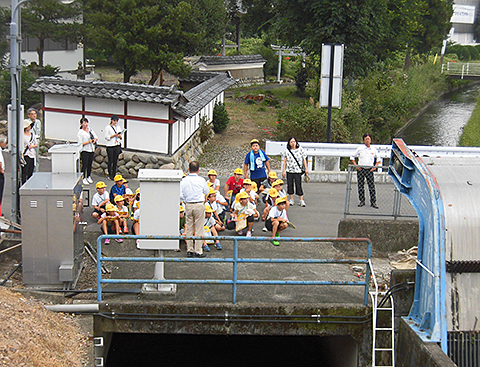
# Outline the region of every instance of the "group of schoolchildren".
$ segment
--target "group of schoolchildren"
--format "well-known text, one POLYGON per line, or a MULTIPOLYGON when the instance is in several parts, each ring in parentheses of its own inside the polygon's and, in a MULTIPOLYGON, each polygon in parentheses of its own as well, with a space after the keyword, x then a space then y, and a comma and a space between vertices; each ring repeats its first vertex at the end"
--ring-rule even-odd
MULTIPOLYGON (((267 179, 261 183, 260 187, 254 182, 249 179, 242 179, 243 172, 242 168, 237 168, 225 184, 225 198, 220 192, 220 182, 217 178, 217 171, 209 170, 207 183, 210 188, 209 192, 205 199, 205 221, 204 226, 206 236, 212 236, 211 240, 204 241, 203 251, 210 251, 209 244, 213 244, 218 251, 222 249, 220 241, 216 238, 224 229, 235 230, 239 235, 252 236, 254 222, 262 219, 265 223, 262 232, 272 231, 272 237, 279 237, 279 232, 288 227, 288 218, 287 213, 289 206, 286 193, 283 188, 284 183, 274 171, 270 172, 267 179), (265 207, 260 215, 257 208, 261 195, 265 207)), ((96 183, 96 192, 92 199, 93 212, 92 217, 96 219, 104 234, 126 234, 131 233, 139 235, 140 205, 140 188, 134 193, 128 187, 128 182, 120 175, 116 175, 114 179, 115 183, 108 193, 106 184, 102 181, 96 183), (129 231, 128 221, 133 222, 129 231)), ((182 203, 180 209, 180 234, 185 234, 185 212, 182 203)), ((273 245, 279 246, 278 240, 272 240, 273 245)), ((105 244, 109 244, 110 240, 105 238, 105 244)), ((115 240, 120 243, 124 241, 121 239, 115 240)))
MULTIPOLYGON (((226 229, 236 231, 239 235, 252 236, 254 222, 261 219, 266 222, 261 231, 271 231, 274 238, 279 237, 279 232, 288 227, 288 219, 287 212, 289 205, 286 193, 283 188, 284 183, 272 170, 258 188, 256 183, 247 178, 243 179, 243 172, 242 168, 237 168, 231 177, 229 177, 224 187, 225 197, 220 192, 220 182, 217 177, 217 173, 214 169, 209 171, 207 184, 211 188, 205 199, 205 221, 204 226, 206 236, 212 236, 211 240, 204 241, 203 250, 210 251, 209 244, 213 244, 217 250, 223 249, 219 240, 215 238, 218 234, 226 229), (265 206, 261 215, 257 209, 261 195, 265 206)), ((185 226, 181 219, 180 228, 181 235, 185 232, 185 226)), ((184 217, 184 208, 180 205, 180 217, 184 217)), ((278 247, 279 241, 274 239, 272 243, 278 247)))
MULTIPOLYGON (((104 234, 128 234, 129 232, 127 221, 132 220, 131 231, 134 235, 139 235, 140 205, 140 189, 138 188, 134 194, 128 187, 128 181, 125 180, 122 175, 116 175, 114 178, 115 183, 110 190, 110 194, 106 189, 106 184, 102 181, 96 182, 96 187, 97 193, 95 193, 92 199, 92 204, 94 209, 91 216, 96 219, 104 234)), ((111 239, 105 239, 105 244, 109 244, 111 239)), ((121 238, 115 240, 120 243, 124 241, 121 238)))

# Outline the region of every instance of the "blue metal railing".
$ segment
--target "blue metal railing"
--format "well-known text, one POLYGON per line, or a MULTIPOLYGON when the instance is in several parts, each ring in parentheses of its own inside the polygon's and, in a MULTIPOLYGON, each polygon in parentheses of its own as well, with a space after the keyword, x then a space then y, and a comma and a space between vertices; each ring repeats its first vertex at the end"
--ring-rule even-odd
POLYGON ((215 239, 233 241, 233 258, 216 258, 210 257, 206 258, 164 257, 108 257, 102 255, 102 240, 107 238, 114 239, 122 238, 129 239, 183 240, 212 239, 211 237, 156 236, 152 235, 102 235, 97 238, 97 301, 102 302, 102 284, 227 284, 232 285, 232 303, 236 304, 237 285, 343 285, 364 286, 364 305, 367 305, 370 274, 371 273, 369 263, 372 253, 372 242, 366 238, 314 238, 280 237, 275 239, 281 242, 364 242, 367 246, 367 257, 363 259, 317 259, 241 258, 238 253, 239 242, 246 241, 271 241, 273 238, 263 237, 219 236, 215 239), (220 263, 231 263, 233 267, 231 280, 220 279, 216 280, 212 279, 114 279, 102 279, 102 262, 197 262, 220 263), (365 281, 319 281, 269 280, 238 280, 238 263, 267 263, 342 264, 366 264, 365 281))

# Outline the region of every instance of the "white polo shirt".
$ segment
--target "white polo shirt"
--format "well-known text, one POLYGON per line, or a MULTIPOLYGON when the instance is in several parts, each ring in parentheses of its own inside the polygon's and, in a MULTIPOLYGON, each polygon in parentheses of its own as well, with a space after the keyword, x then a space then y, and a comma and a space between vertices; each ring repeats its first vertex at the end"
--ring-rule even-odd
POLYGON ((368 147, 365 145, 358 147, 355 152, 350 158, 351 160, 355 160, 355 158, 358 158, 358 165, 361 166, 374 166, 376 161, 376 160, 380 159, 379 154, 377 149, 373 147, 372 146, 368 147))

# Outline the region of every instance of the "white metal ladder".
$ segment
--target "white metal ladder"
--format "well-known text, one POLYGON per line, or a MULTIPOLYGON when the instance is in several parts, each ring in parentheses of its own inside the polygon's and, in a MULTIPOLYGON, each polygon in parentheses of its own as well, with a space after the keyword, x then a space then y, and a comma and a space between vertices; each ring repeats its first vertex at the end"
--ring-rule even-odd
POLYGON ((387 306, 385 305, 378 307, 383 298, 386 294, 386 292, 378 292, 378 285, 371 261, 369 259, 369 263, 373 280, 375 285, 375 290, 370 293, 373 308, 372 313, 372 367, 382 366, 387 367, 395 367, 395 345, 394 324, 395 320, 394 315, 394 301, 392 295, 390 294, 386 302, 387 306), (390 357, 391 365, 381 365, 377 364, 377 352, 389 353, 390 357), (381 314, 383 319, 389 320, 387 324, 380 327, 377 325, 379 313, 381 314), (383 335, 382 340, 385 345, 377 345, 379 335, 383 335), (385 334, 390 334, 390 336, 385 336, 385 334))

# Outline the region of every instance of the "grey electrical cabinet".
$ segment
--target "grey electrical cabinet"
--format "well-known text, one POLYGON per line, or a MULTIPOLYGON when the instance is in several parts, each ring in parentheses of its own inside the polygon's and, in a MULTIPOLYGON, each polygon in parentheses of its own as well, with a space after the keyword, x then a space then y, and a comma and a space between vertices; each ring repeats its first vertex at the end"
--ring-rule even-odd
POLYGON ((55 287, 60 286, 69 288, 76 282, 83 256, 83 245, 82 196, 81 173, 64 173, 36 172, 20 189, 22 228, 22 255, 23 281, 26 286, 43 287, 55 287))

